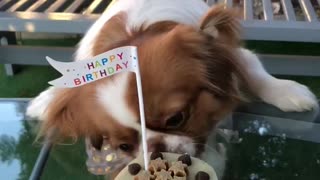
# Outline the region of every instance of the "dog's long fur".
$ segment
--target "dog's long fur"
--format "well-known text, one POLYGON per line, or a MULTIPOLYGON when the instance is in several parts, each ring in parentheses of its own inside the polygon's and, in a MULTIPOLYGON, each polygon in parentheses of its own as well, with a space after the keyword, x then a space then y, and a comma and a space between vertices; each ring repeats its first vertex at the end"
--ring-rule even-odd
MULTIPOLYGON (((120 46, 133 45, 138 47, 140 65, 145 103, 148 143, 150 150, 178 152, 187 152, 194 156, 202 156, 204 149, 203 144, 206 144, 208 137, 218 122, 230 113, 242 99, 240 86, 244 86, 254 95, 271 104, 285 111, 303 111, 318 107, 314 95, 304 86, 293 81, 276 79, 266 72, 255 54, 250 51, 240 47, 240 27, 235 13, 220 6, 210 8, 202 0, 118 0, 89 30, 81 42, 75 56, 76 61, 83 60, 120 46), (172 117, 182 120, 170 127, 172 117)), ((139 137, 140 132, 137 94, 134 74, 129 73, 123 73, 91 83, 85 86, 69 89, 50 88, 42 93, 32 101, 26 112, 29 116, 44 120, 41 133, 43 135, 51 129, 57 129, 60 136, 89 137, 95 139, 102 136, 108 136, 111 146, 116 149, 124 146, 120 145, 126 144, 129 149, 125 150, 128 156, 135 157, 137 153, 141 149, 139 137)))

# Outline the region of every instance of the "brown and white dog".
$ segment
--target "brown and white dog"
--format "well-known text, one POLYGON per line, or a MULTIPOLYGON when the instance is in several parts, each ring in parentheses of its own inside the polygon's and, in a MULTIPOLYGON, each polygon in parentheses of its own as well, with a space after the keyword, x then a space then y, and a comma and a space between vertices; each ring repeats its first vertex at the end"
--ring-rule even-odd
MULTIPOLYGON (((202 144, 206 144, 209 135, 219 121, 232 112, 234 108, 242 99, 240 89, 246 89, 264 101, 277 107, 284 111, 307 111, 317 107, 315 96, 304 86, 293 81, 276 79, 266 72, 255 54, 250 51, 240 47, 239 34, 239 25, 234 12, 218 6, 210 8, 201 0, 118 0, 97 20, 84 37, 75 55, 75 60, 80 61, 120 46, 133 45, 138 47, 144 98, 149 151, 155 151, 186 152, 194 156, 200 156, 204 150, 202 144)), ((106 136, 114 149, 119 149, 125 152, 128 156, 135 157, 141 148, 138 103, 134 73, 122 73, 81 87, 69 89, 51 88, 43 92, 32 101, 26 113, 30 116, 43 120, 42 136, 51 129, 57 129, 60 135, 64 137, 89 137, 95 139, 99 137, 106 136)))

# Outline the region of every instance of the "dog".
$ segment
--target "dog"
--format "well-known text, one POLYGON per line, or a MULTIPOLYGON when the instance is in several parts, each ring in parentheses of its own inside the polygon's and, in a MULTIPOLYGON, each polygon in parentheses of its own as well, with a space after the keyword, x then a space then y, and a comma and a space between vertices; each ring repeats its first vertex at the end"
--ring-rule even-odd
MULTIPOLYGON (((193 156, 200 157, 205 151, 208 138, 220 121, 230 114, 239 103, 247 100, 243 92, 249 93, 267 103, 275 106, 284 111, 294 111, 299 112, 318 109, 317 101, 313 93, 305 86, 294 81, 277 79, 266 72, 257 55, 241 46, 240 36, 241 30, 236 12, 218 5, 211 7, 201 0, 116 0, 108 9, 92 26, 80 42, 74 57, 74 61, 81 61, 118 47, 130 45, 137 46, 142 80, 147 130, 147 140, 149 151, 164 151, 180 153, 188 153, 193 156)), ((121 150, 126 156, 134 158, 141 150, 138 98, 134 74, 129 72, 115 75, 80 87, 67 89, 51 87, 44 91, 31 101, 27 109, 27 116, 43 120, 40 136, 44 136, 54 128, 60 137, 88 137, 98 149, 102 136, 107 138, 112 148, 116 150, 121 150)))

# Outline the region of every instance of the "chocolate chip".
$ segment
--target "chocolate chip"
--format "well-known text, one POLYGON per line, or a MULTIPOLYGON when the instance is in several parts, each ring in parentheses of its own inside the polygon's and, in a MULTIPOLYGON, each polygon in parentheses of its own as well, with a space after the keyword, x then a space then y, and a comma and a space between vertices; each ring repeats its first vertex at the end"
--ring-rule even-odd
POLYGON ((131 175, 135 175, 138 174, 141 169, 141 166, 137 163, 132 163, 134 164, 130 164, 128 167, 128 170, 131 175))
POLYGON ((162 153, 158 152, 152 152, 151 156, 150 157, 151 160, 154 160, 160 157, 162 160, 163 158, 163 157, 162 153))
POLYGON ((192 163, 190 155, 186 154, 182 155, 178 158, 178 161, 183 161, 181 162, 187 165, 190 166, 192 163))
POLYGON ((210 177, 206 172, 200 171, 196 174, 196 178, 194 179, 199 180, 209 180, 210 178, 210 177))

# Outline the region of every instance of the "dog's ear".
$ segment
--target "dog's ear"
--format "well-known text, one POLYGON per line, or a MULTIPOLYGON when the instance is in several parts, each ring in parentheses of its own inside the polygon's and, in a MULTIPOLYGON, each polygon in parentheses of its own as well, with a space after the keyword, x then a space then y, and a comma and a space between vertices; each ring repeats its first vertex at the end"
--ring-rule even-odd
POLYGON ((200 23, 200 30, 205 33, 211 36, 215 39, 233 46, 238 46, 240 42, 240 28, 239 30, 240 25, 238 19, 237 11, 233 9, 225 9, 225 7, 221 5, 216 5, 218 6, 214 6, 205 14, 200 23))
MULTIPOLYGON (((27 116, 41 120, 41 128, 39 133, 37 139, 47 136, 52 132, 54 132, 54 135, 58 135, 62 137, 68 137, 77 138, 82 130, 80 126, 81 124, 78 119, 75 122, 75 115, 80 113, 74 111, 74 107, 76 102, 73 100, 80 99, 76 97, 77 89, 59 89, 51 87, 47 90, 43 92, 33 100, 32 100, 27 109, 27 116)), ((57 138, 56 137, 51 138, 57 138)))
POLYGON ((77 138, 80 133, 80 127, 81 123, 77 121, 80 120, 75 117, 79 112, 75 112, 73 108, 75 105, 75 100, 80 97, 76 97, 77 89, 57 89, 52 96, 53 96, 52 100, 48 103, 43 115, 44 120, 42 124, 41 123, 41 128, 39 133, 39 137, 42 137, 46 135, 50 132, 54 131, 56 135, 63 137, 68 137, 77 138))
POLYGON ((93 43, 93 50, 92 52, 94 56, 102 53, 109 49, 114 48, 119 44, 127 40, 130 36, 130 32, 128 32, 128 29, 126 24, 127 20, 127 14, 123 12, 120 12, 109 19, 103 26, 96 37, 93 43))

